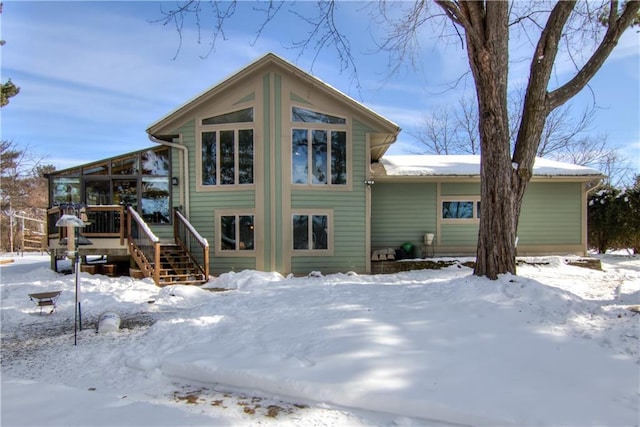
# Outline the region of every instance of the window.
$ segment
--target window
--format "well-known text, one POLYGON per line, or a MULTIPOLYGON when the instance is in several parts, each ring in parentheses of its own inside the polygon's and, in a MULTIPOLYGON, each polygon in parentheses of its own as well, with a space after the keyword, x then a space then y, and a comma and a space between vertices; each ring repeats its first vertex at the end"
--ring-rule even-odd
POLYGON ((480 204, 479 197, 475 196, 465 199, 454 199, 442 201, 442 219, 448 221, 461 221, 468 220, 472 222, 477 222, 480 214, 480 204))
POLYGON ((293 250, 329 250, 329 215, 320 215, 294 214, 292 218, 293 240, 293 250))
POLYGON ((119 204, 131 206, 137 211, 138 200, 137 193, 137 180, 129 179, 131 180, 113 180, 113 188, 114 204, 119 204))
POLYGON ((132 157, 117 159, 113 160, 111 165, 112 175, 134 175, 138 173, 138 157, 133 155, 132 157))
POLYGON ((99 163, 88 166, 86 166, 82 168, 83 172, 83 175, 108 175, 109 171, 108 162, 101 162, 103 163, 99 163))
POLYGON ((334 129, 332 125, 327 128, 316 126, 301 128, 300 123, 340 125, 346 125, 345 119, 295 107, 292 107, 292 120, 295 124, 292 130, 292 183, 306 185, 347 185, 347 143, 346 130, 334 129))
POLYGON ((141 213, 143 218, 147 223, 154 224, 166 224, 170 223, 169 192, 169 177, 148 177, 144 176, 141 183, 142 191, 140 199, 141 207, 141 213))
POLYGON ((53 198, 52 196, 53 205, 58 205, 68 203, 80 203, 80 177, 56 177, 52 179, 52 186, 53 198))
POLYGON ((219 215, 219 244, 220 251, 249 251, 254 250, 254 215, 235 214, 237 215, 219 215))
POLYGON ((242 123, 253 122, 254 119, 253 114, 253 107, 248 108, 220 115, 208 118, 202 120, 202 125, 215 125, 233 123, 242 123))
POLYGON ((172 220, 171 215, 171 188, 170 183, 171 161, 171 150, 165 146, 152 149, 142 150, 122 156, 86 165, 74 170, 55 173, 50 177, 52 206, 68 203, 85 203, 91 206, 95 205, 120 204, 133 207, 150 224, 170 224, 172 220))
POLYGON ((110 204, 110 190, 111 182, 108 180, 85 180, 85 198, 86 204, 91 205, 106 205, 110 204))
MULTIPOLYGON (((206 186, 218 186, 254 184, 254 130, 246 128, 242 129, 230 129, 226 125, 223 129, 214 129, 203 131, 201 135, 201 185, 206 186)), ((245 123, 253 121, 253 107, 234 112, 201 120, 203 125, 225 125, 236 123, 245 123)))
POLYGON ((292 122, 315 123, 337 124, 346 125, 346 119, 321 113, 297 107, 292 107, 292 122))
POLYGON ((142 175, 154 175, 169 176, 169 150, 160 151, 148 150, 141 153, 142 175))
POLYGON ((452 201, 448 202, 444 201, 443 204, 443 219, 470 219, 474 218, 473 209, 473 201, 452 201))

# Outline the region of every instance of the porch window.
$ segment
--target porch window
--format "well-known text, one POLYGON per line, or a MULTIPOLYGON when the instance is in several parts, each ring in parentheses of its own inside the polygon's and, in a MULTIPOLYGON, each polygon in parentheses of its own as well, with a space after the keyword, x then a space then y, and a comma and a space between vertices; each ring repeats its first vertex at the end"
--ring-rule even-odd
POLYGON ((83 167, 82 169, 83 175, 109 175, 109 162, 101 162, 103 163, 98 163, 83 167))
POLYGON ((291 165, 292 175, 292 184, 319 186, 333 186, 346 185, 348 176, 347 167, 347 142, 346 119, 341 117, 293 106, 291 112, 292 134, 292 161, 291 165))
POLYGON ((221 251, 247 251, 254 250, 254 215, 235 214, 237 215, 219 215, 219 247, 221 251))
POLYGON ((139 212, 149 224, 171 224, 170 206, 171 202, 170 174, 171 170, 171 151, 166 146, 152 149, 143 150, 85 165, 73 170, 55 172, 50 175, 50 205, 54 206, 72 203, 76 204, 83 203, 90 205, 106 205, 110 204, 130 206, 139 212))
POLYGON ((293 250, 298 251, 302 250, 309 251, 318 250, 320 251, 329 249, 329 215, 297 214, 292 215, 293 243, 293 250))
POLYGON ((81 189, 79 177, 56 177, 52 179, 52 201, 52 205, 57 205, 69 203, 80 203, 81 189))
POLYGON ((142 216, 147 223, 154 224, 167 224, 171 222, 169 203, 169 181, 168 177, 143 177, 142 180, 141 206, 142 216))
POLYGON ((122 158, 113 160, 111 164, 111 175, 137 175, 139 170, 138 165, 138 156, 132 156, 127 158, 122 158))
POLYGON ((114 204, 120 204, 130 206, 135 210, 137 210, 138 201, 137 192, 137 179, 127 179, 125 180, 113 180, 113 186, 114 204))
POLYGON ((89 205, 106 205, 111 204, 110 199, 110 180, 85 180, 85 193, 86 203, 89 205))
POLYGON ((147 150, 141 154, 141 158, 142 174, 144 175, 169 176, 169 150, 158 151, 152 150, 147 150))

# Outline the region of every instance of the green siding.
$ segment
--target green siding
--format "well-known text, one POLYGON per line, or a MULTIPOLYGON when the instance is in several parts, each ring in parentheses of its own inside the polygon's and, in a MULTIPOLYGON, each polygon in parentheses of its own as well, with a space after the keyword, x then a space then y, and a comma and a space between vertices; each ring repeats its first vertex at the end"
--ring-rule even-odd
POLYGON ((581 221, 582 215, 582 183, 530 183, 523 199, 522 212, 518 229, 519 244, 535 245, 548 244, 580 244, 582 233, 581 221))
POLYGON ((372 188, 371 249, 390 247, 396 248, 407 242, 411 242, 415 245, 422 246, 423 236, 426 232, 436 233, 436 202, 437 198, 436 191, 436 184, 403 183, 399 184, 381 184, 375 183, 372 188))
POLYGON ((479 227, 479 224, 442 224, 440 232, 440 244, 448 246, 476 246, 479 227))
MULTIPOLYGON (((351 176, 351 190, 346 191, 294 190, 291 195, 291 205, 293 212, 297 209, 331 209, 333 213, 333 229, 334 251, 333 256, 293 256, 291 263, 293 274, 304 273, 314 270, 318 270, 324 273, 353 271, 365 272, 368 255, 365 250, 366 246, 366 187, 364 183, 366 162, 366 133, 371 130, 355 119, 352 125, 351 176)), ((284 226, 291 227, 287 222, 284 226)))
POLYGON ((480 183, 441 183, 441 190, 442 196, 471 196, 480 194, 480 183))

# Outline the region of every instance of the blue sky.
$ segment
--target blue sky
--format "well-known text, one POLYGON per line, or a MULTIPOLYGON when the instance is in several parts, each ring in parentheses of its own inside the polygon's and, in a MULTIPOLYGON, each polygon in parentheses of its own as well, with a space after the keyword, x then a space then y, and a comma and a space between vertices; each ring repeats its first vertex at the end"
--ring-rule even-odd
MULTIPOLYGON (((182 47, 175 58, 180 39, 174 28, 153 21, 162 17, 160 9, 173 6, 175 2, 37 2, 5 0, 2 15, 2 37, 7 43, 0 50, 2 57, 2 81, 11 78, 22 90, 1 112, 2 138, 30 148, 60 169, 151 146, 144 129, 174 109, 268 52, 274 52, 400 125, 403 131, 398 141, 388 154, 403 154, 416 145, 411 133, 434 108, 456 103, 472 83, 470 76, 454 89, 447 90, 449 84, 467 71, 466 54, 459 43, 443 44, 436 30, 420 34, 422 68, 418 72, 406 67, 387 80, 388 59, 385 54, 375 54, 371 34, 379 30, 361 4, 350 2, 339 3, 340 19, 347 31, 355 56, 361 88, 357 88, 350 71, 341 71, 334 49, 324 48, 315 60, 311 50, 301 56, 291 45, 305 36, 308 28, 284 6, 277 18, 254 43, 259 21, 254 2, 241 2, 236 17, 225 27, 227 37, 204 59, 210 39, 205 30, 199 43, 195 26, 184 28, 182 47)), ((597 77, 572 103, 576 111, 595 102, 599 109, 591 132, 607 135, 609 143, 617 146, 635 172, 640 174, 640 33, 627 32, 597 77)), ((510 82, 522 81, 528 62, 518 62, 511 68, 510 82)), ((557 81, 564 79, 563 67, 558 67, 557 81)), ((309 9, 314 3, 301 4, 309 9)))

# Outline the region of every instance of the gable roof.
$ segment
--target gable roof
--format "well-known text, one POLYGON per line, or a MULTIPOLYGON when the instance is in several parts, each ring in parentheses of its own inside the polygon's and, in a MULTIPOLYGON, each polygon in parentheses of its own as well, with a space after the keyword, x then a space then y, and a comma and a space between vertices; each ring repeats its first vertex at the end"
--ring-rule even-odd
POLYGON ((374 124, 380 129, 380 133, 372 137, 372 157, 377 160, 395 140, 401 129, 398 125, 382 116, 350 97, 314 76, 304 71, 273 53, 268 53, 229 77, 188 101, 151 125, 146 131, 151 136, 162 139, 162 136, 170 135, 173 130, 182 124, 198 107, 207 102, 228 87, 270 66, 274 66, 282 72, 288 74, 304 81, 315 88, 349 107, 374 124))
MULTIPOLYGON (((382 157, 377 163, 372 164, 373 178, 382 179, 386 178, 431 177, 480 178, 480 155, 391 155, 382 157)), ((533 169, 533 178, 543 178, 560 177, 573 178, 581 180, 597 180, 605 176, 597 169, 536 157, 533 169)))

